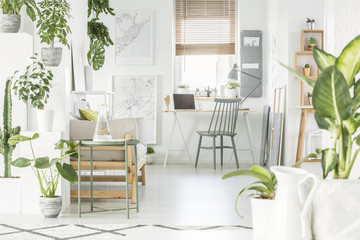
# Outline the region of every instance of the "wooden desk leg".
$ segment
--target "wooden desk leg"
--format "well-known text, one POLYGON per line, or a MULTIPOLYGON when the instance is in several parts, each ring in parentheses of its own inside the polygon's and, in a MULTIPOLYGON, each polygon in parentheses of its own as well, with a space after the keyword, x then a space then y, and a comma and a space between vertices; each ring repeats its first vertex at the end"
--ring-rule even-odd
POLYGON ((168 147, 164 161, 163 167, 164 165, 164 168, 167 164, 168 157, 171 147, 171 145, 174 133, 175 127, 177 116, 176 117, 176 112, 174 112, 174 117, 173 121, 172 128, 170 135, 169 144, 168 142, 168 147))
POLYGON ((78 217, 81 218, 81 148, 80 143, 78 147, 78 217))
MULTIPOLYGON (((302 109, 301 116, 299 131, 298 141, 297 152, 296 158, 296 162, 300 161, 303 155, 303 149, 304 143, 305 131, 306 121, 307 113, 307 109, 302 109)), ((301 167, 301 165, 297 166, 300 167, 301 167)))
POLYGON ((90 168, 91 174, 90 178, 91 184, 91 212, 93 212, 93 147, 90 147, 90 166, 91 164, 90 168))
POLYGON ((127 219, 129 219, 129 194, 128 189, 129 191, 128 186, 128 160, 129 162, 128 155, 128 150, 127 141, 125 141, 125 183, 126 199, 126 207, 127 215, 127 219))

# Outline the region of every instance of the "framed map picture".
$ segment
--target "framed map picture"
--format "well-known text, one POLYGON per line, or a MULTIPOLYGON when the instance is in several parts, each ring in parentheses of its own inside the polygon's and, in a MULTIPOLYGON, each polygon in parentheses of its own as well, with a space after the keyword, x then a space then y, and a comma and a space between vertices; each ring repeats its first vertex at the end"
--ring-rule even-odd
POLYGON ((115 46, 116 64, 125 65, 134 65, 153 64, 153 15, 151 11, 125 11, 123 12, 119 12, 116 14, 115 21, 116 36, 115 37, 115 46))
POLYGON ((142 117, 144 124, 141 129, 145 129, 146 141, 147 144, 156 144, 156 76, 113 76, 113 92, 115 93, 113 97, 113 119, 122 118, 135 118, 142 117))

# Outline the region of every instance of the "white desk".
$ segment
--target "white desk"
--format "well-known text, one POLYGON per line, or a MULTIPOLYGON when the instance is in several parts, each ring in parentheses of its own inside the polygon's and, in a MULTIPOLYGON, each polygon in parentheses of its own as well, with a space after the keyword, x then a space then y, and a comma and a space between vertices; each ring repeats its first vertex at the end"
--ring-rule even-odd
MULTIPOLYGON (((188 149, 183 132, 181 126, 178 116, 178 113, 192 113, 196 114, 205 113, 211 113, 214 111, 212 110, 172 110, 168 111, 163 111, 163 113, 173 113, 174 118, 173 119, 172 127, 171 129, 169 142, 167 152, 164 161, 164 168, 167 164, 169 152, 174 151, 186 151, 190 162, 192 162, 191 156, 188 149), (185 148, 186 149, 171 149, 171 145, 173 140, 175 126, 178 125, 181 135, 185 148)), ((244 119, 248 140, 249 144, 249 148, 240 148, 242 149, 237 148, 237 151, 250 151, 252 156, 253 164, 256 164, 257 160, 254 147, 253 137, 248 117, 248 113, 251 112, 257 112, 252 110, 246 109, 239 109, 239 113, 242 113, 244 119)), ((239 133, 236 140, 236 145, 238 141, 240 136, 239 137, 239 133)), ((230 160, 231 160, 233 155, 232 153, 230 160)))

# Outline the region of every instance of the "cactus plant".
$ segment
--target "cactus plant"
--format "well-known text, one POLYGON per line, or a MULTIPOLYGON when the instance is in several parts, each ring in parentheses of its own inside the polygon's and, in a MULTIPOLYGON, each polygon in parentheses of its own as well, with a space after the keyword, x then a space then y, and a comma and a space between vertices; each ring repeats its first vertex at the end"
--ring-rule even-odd
POLYGON ((4 157, 4 177, 6 178, 10 178, 11 176, 11 166, 10 164, 12 160, 12 153, 17 143, 13 144, 9 144, 8 141, 11 137, 16 135, 20 133, 20 126, 15 127, 17 128, 12 128, 12 107, 11 88, 12 82, 9 78, 6 83, 5 93, 4 97, 3 120, 3 127, 2 131, 0 128, 0 152, 4 157))

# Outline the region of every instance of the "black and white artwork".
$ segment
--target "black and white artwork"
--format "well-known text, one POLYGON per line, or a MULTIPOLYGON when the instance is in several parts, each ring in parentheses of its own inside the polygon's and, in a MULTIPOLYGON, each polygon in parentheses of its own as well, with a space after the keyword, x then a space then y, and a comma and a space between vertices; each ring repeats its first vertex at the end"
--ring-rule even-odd
POLYGON ((116 14, 115 27, 116 29, 115 46, 116 64, 123 65, 134 65, 153 64, 153 30, 152 23, 153 15, 151 11, 127 11, 125 12, 119 12, 116 14))
POLYGON ((143 129, 146 129, 146 144, 156 144, 156 76, 113 76, 113 92, 115 93, 113 97, 113 119, 122 118, 137 118, 142 117, 144 121, 143 129))

